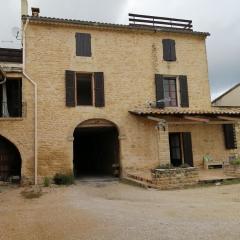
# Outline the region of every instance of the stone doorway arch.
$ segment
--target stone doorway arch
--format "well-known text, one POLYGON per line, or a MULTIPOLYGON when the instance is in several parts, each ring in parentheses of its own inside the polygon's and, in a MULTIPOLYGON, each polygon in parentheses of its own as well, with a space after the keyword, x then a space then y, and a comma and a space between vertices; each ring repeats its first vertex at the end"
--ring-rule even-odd
POLYGON ((4 137, 0 135, 0 181, 20 181, 21 177, 21 168, 22 162, 19 150, 17 148, 13 143, 4 137))
POLYGON ((73 167, 75 177, 104 177, 109 176, 120 177, 119 149, 119 142, 118 138, 119 134, 118 127, 113 122, 103 119, 90 119, 81 123, 76 127, 74 131, 73 152, 73 167))

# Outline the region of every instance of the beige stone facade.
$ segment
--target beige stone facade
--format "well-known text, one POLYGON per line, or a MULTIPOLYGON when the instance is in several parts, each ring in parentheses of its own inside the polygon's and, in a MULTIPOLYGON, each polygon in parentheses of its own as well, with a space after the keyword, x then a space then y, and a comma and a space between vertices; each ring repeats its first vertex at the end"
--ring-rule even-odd
POLYGON ((240 105, 240 84, 238 84, 228 90, 218 97, 212 102, 214 106, 226 107, 239 107, 240 105))
MULTIPOLYGON (((52 176, 57 172, 73 172, 73 134, 75 129, 81 122, 91 119, 105 119, 115 124, 119 130, 120 160, 120 166, 123 174, 132 169, 150 169, 170 161, 168 132, 180 132, 187 131, 192 133, 193 156, 195 166, 202 166, 202 159, 205 154, 212 154, 214 158, 227 159, 232 150, 225 150, 222 125, 166 125, 164 130, 156 127, 157 122, 130 114, 129 110, 155 100, 155 87, 154 78, 155 74, 162 74, 169 76, 188 75, 189 109, 211 109, 210 91, 208 77, 208 69, 205 40, 207 35, 186 32, 162 31, 153 31, 133 29, 66 23, 36 20, 31 21, 31 17, 26 29, 25 48, 25 72, 37 83, 38 89, 38 177, 52 176), (105 86, 105 107, 99 108, 88 106, 66 107, 65 98, 65 70, 90 73, 97 72, 104 72, 105 86), (92 57, 80 57, 76 56, 75 32, 90 33, 92 41, 92 57), (177 62, 167 62, 163 61, 162 39, 173 38, 176 42, 177 62)), ((0 134, 12 141, 20 151, 22 159, 22 176, 33 179, 34 173, 34 89, 27 79, 23 77, 23 101, 26 105, 26 114, 20 119, 0 119, 0 134)))

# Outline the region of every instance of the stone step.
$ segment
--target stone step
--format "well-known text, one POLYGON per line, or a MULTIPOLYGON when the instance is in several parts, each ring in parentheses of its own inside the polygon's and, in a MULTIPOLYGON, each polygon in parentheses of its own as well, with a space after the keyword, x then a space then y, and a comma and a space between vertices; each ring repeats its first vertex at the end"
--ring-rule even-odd
POLYGON ((126 176, 128 177, 124 177, 120 180, 124 183, 125 183, 136 186, 147 189, 150 188, 158 189, 158 187, 156 185, 148 183, 144 181, 138 180, 134 178, 130 177, 126 176))

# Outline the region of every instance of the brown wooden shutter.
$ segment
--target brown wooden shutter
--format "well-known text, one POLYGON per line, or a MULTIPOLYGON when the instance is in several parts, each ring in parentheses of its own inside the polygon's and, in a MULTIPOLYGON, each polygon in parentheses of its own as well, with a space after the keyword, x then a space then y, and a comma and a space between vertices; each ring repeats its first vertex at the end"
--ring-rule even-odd
POLYGON ((237 147, 236 136, 235 129, 235 125, 231 124, 225 124, 227 125, 223 125, 224 134, 225 142, 226 149, 236 149, 237 147))
POLYGON ((184 161, 184 163, 188 164, 188 165, 193 167, 193 159, 192 144, 191 133, 189 132, 184 132, 183 134, 182 132, 183 145, 184 161))
POLYGON ((75 87, 76 83, 76 73, 73 71, 66 70, 65 77, 66 95, 66 106, 69 107, 75 107, 76 105, 76 91, 75 87))
POLYGON ((160 108, 164 108, 165 105, 164 102, 158 102, 159 100, 163 100, 164 98, 164 92, 163 79, 163 75, 157 74, 155 74, 155 80, 156 96, 156 106, 160 108))
POLYGON ((171 50, 170 49, 171 53, 171 61, 176 61, 176 47, 175 40, 170 40, 170 44, 171 50))
POLYGON ((3 90, 2 92, 2 83, 0 86, 0 116, 1 118, 3 114, 2 111, 2 96, 3 98, 2 94, 3 90))
POLYGON ((82 56, 91 57, 91 35, 87 33, 76 33, 76 55, 78 56, 82 56))
POLYGON ((181 103, 181 107, 189 107, 189 102, 188 87, 187 76, 179 76, 180 92, 181 103))
POLYGON ((166 61, 176 61, 176 53, 175 44, 175 40, 169 39, 164 39, 162 40, 163 48, 163 59, 166 61))
POLYGON ((104 107, 105 105, 104 87, 104 73, 102 72, 95 72, 94 74, 94 78, 95 94, 95 106, 98 107, 104 107))

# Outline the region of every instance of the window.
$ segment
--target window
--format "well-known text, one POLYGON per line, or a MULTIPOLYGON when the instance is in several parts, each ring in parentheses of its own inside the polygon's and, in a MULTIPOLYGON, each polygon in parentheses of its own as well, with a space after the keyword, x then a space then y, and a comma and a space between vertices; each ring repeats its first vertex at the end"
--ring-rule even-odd
POLYGON ((166 61, 176 61, 176 53, 175 40, 169 39, 164 39, 162 40, 163 48, 163 60, 166 61))
POLYGON ((0 85, 0 117, 21 117, 22 115, 22 80, 20 79, 7 79, 6 83, 0 85))
POLYGON ((157 107, 161 108, 168 107, 179 107, 177 106, 185 107, 189 107, 188 87, 187 80, 187 76, 183 76, 170 77, 159 74, 155 74, 156 99, 157 107))
POLYGON ((170 133, 169 136, 169 140, 170 154, 171 164, 176 167, 177 167, 184 163, 190 165, 188 166, 193 166, 193 159, 192 146, 191 133, 189 132, 184 132, 180 133, 170 133))
POLYGON ((87 33, 76 33, 76 56, 91 57, 91 35, 87 33))
POLYGON ((77 105, 93 105, 93 101, 92 80, 92 74, 77 74, 77 78, 76 80, 77 82, 76 87, 77 85, 76 91, 77 89, 77 95, 76 93, 77 99, 77 105))
POLYGON ((104 107, 105 105, 104 86, 104 76, 103 72, 87 73, 77 73, 74 71, 66 70, 65 74, 66 94, 66 106, 69 107, 74 107, 78 105, 81 106, 88 106, 95 105, 95 107, 104 107))
POLYGON ((169 99, 171 101, 166 101, 165 104, 166 107, 176 107, 177 105, 177 95, 176 78, 164 78, 163 80, 164 96, 165 99, 169 99))

